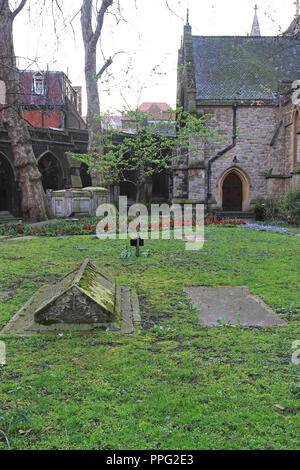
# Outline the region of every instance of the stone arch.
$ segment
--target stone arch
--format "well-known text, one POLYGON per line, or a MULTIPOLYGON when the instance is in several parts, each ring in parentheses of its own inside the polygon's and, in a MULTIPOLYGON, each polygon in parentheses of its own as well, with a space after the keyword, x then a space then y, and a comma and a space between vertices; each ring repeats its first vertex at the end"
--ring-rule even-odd
POLYGON ((250 182, 249 178, 245 172, 241 169, 235 166, 226 170, 221 176, 218 183, 218 191, 217 200, 218 206, 223 208, 223 210, 228 211, 246 211, 250 209, 250 182), (230 188, 232 188, 232 193, 230 198, 230 188), (231 204, 232 208, 229 208, 231 204))
POLYGON ((64 185, 64 174, 62 166, 59 160, 54 153, 48 150, 38 157, 37 162, 38 160, 38 166, 42 176, 42 183, 45 191, 50 189, 55 190, 63 189, 64 185))
POLYGON ((14 169, 9 160, 4 153, 0 153, 0 212, 15 212, 16 185, 15 174, 14 169))

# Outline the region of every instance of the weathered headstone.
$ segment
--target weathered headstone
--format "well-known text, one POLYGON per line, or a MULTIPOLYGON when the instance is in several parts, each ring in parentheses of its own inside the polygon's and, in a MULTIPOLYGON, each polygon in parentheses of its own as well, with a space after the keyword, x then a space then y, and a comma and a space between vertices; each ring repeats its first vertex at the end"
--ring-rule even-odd
POLYGON ((16 314, 1 332, 1 334, 20 334, 25 335, 37 332, 57 331, 69 329, 84 331, 97 328, 129 334, 134 332, 140 321, 138 298, 136 292, 131 288, 118 285, 108 273, 95 265, 87 258, 82 265, 57 282, 41 287, 22 308, 16 314))

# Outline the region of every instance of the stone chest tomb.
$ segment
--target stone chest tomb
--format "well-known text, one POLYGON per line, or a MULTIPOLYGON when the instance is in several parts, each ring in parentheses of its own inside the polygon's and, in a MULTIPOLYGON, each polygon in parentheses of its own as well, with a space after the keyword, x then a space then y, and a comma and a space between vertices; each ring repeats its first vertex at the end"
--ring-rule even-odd
POLYGON ((82 330, 90 330, 96 328, 104 330, 108 329, 122 333, 133 333, 140 320, 138 301, 136 292, 128 287, 121 286, 105 271, 96 266, 87 258, 79 267, 57 282, 41 287, 11 320, 2 331, 2 334, 30 334, 36 332, 56 331, 69 329, 82 330))
POLYGON ((97 187, 90 187, 86 188, 77 188, 54 191, 49 189, 47 192, 47 200, 53 217, 58 218, 64 218, 72 216, 96 216, 97 208, 102 204, 109 203, 110 199, 109 191, 105 188, 97 187))

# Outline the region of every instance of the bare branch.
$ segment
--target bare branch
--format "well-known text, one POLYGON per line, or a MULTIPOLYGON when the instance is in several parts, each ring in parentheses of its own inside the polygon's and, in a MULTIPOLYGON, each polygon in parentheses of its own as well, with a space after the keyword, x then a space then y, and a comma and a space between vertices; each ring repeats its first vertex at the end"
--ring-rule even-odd
POLYGON ((97 80, 99 80, 105 71, 113 62, 113 61, 112 57, 109 57, 109 58, 102 67, 98 73, 96 77, 97 80))
POLYGON ((113 0, 102 0, 101 8, 100 9, 97 15, 97 25, 91 41, 91 47, 96 47, 96 45, 101 34, 102 29, 104 20, 104 17, 107 10, 113 4, 113 0))
POLYGON ((79 14, 81 10, 82 9, 78 10, 75 14, 71 19, 69 23, 71 27, 74 37, 75 39, 75 31, 73 26, 73 22, 79 14))
POLYGON ((19 5, 12 13, 12 19, 13 19, 19 14, 26 4, 27 2, 27 0, 21 0, 20 4, 19 5))
POLYGON ((63 17, 63 12, 61 6, 58 1, 59 0, 55 0, 55 3, 58 9, 62 15, 63 17))
POLYGON ((183 18, 182 18, 174 12, 174 10, 170 7, 169 2, 169 0, 165 0, 166 6, 168 10, 178 18, 183 21, 183 18))
POLYGON ((99 80, 107 68, 112 64, 114 59, 116 55, 125 53, 125 51, 120 51, 116 53, 113 56, 109 57, 96 76, 96 79, 99 80))

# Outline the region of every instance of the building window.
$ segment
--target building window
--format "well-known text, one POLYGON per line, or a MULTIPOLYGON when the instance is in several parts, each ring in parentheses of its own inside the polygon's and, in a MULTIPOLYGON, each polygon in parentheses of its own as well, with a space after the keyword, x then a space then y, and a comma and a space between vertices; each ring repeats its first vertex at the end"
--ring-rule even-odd
POLYGON ((44 85, 45 81, 44 76, 40 73, 36 73, 33 78, 33 90, 36 95, 43 95, 44 93, 44 85))
POLYGON ((296 107, 293 111, 293 139, 292 160, 292 167, 291 169, 293 172, 298 161, 300 161, 300 117, 299 112, 297 108, 296 107))
POLYGON ((6 102, 6 89, 4 81, 0 80, 0 105, 4 105, 6 102))

